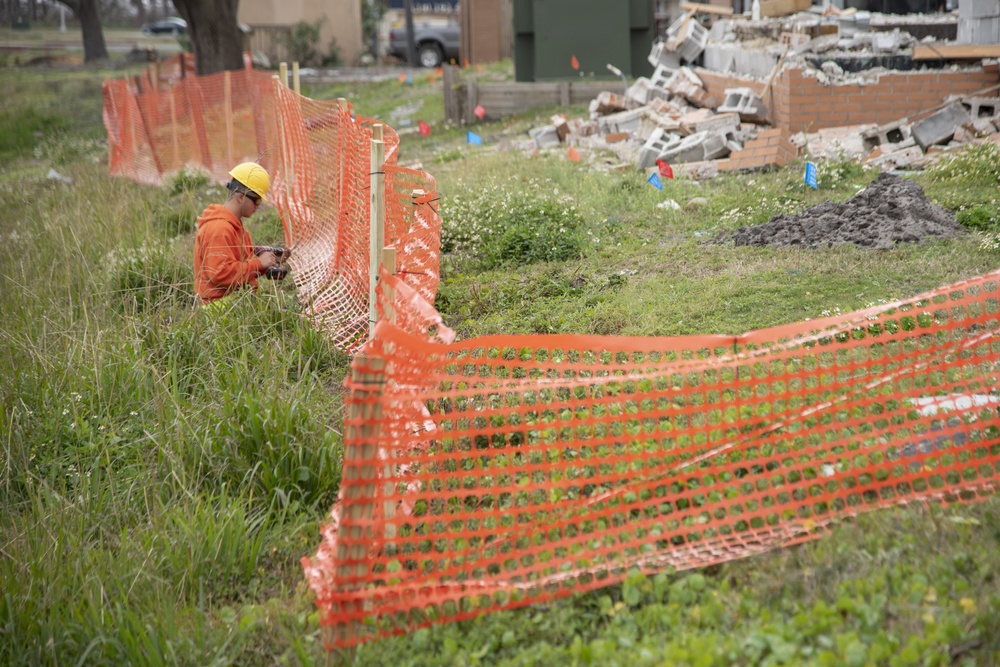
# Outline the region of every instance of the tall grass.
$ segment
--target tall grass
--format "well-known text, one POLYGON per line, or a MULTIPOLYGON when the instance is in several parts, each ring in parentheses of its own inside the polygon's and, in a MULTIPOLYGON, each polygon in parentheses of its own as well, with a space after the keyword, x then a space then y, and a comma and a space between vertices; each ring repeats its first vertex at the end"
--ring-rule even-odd
MULTIPOLYGON (((191 173, 160 189, 111 178, 92 141, 99 141, 100 78, 85 72, 46 77, 0 70, 0 118, 21 119, 0 129, 9 149, 0 168, 0 626, 0 665, 309 665, 323 660, 317 614, 298 564, 318 543, 317 528, 339 488, 342 411, 341 384, 349 362, 299 316, 287 285, 265 283, 259 293, 238 295, 211 311, 194 307, 190 282, 193 217, 223 192, 191 173), (73 179, 71 186, 45 177, 50 167, 73 179), (35 135, 36 118, 49 118, 35 135)), ((872 254, 848 247, 802 252, 709 244, 717 232, 832 197, 846 200, 871 174, 837 167, 821 193, 804 192, 796 170, 652 189, 636 174, 611 173, 551 156, 472 152, 456 128, 405 144, 406 155, 431 165, 445 199, 503 206, 511 197, 491 184, 536 178, 551 194, 575 200, 573 253, 546 255, 521 242, 522 252, 495 264, 446 256, 439 308, 462 335, 523 331, 618 334, 737 332, 901 296, 995 267, 996 255, 969 238, 872 254), (694 211, 673 212, 655 206, 667 197, 684 204, 696 196, 708 200, 694 211)), ((632 578, 623 585, 545 605, 432 629, 359 648, 358 664, 831 665, 995 664, 1000 661, 997 502, 971 508, 908 510, 866 517, 815 544, 695 573, 632 578)), ((982 151, 922 178, 932 196, 953 207, 992 205, 996 183, 980 167, 994 157, 982 151)), ((392 82, 373 87, 374 108, 350 91, 360 113, 399 105, 392 82)), ((281 243, 281 228, 273 212, 249 223, 257 243, 281 243)), ((488 140, 544 120, 544 115, 480 128, 488 140)), ((557 233, 563 218, 548 216, 547 231, 557 233)))

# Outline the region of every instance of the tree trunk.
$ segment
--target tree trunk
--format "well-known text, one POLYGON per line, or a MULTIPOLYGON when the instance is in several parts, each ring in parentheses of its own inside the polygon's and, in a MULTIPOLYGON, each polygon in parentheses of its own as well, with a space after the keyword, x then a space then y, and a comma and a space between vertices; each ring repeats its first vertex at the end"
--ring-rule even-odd
POLYGON ((58 0, 75 12, 81 24, 84 52, 84 61, 88 63, 107 59, 108 55, 98 8, 98 0, 58 0))
POLYGON ((195 58, 196 71, 200 76, 227 70, 238 70, 243 68, 242 43, 242 34, 238 26, 237 12, 239 0, 173 0, 173 4, 187 23, 195 58))

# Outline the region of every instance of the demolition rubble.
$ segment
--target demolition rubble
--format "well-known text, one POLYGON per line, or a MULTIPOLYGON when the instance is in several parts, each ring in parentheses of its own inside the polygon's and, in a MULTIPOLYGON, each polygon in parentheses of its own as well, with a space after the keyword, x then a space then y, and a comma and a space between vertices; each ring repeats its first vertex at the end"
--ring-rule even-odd
MULTIPOLYGON (((703 179, 725 172, 782 168, 801 155, 814 159, 858 159, 883 171, 920 169, 964 143, 990 141, 1000 144, 1000 71, 997 61, 971 58, 951 41, 955 32, 973 34, 975 25, 949 14, 893 16, 811 7, 809 0, 762 0, 760 20, 728 16, 718 7, 683 2, 686 11, 652 47, 648 59, 656 71, 618 92, 603 92, 590 102, 588 119, 552 116, 550 124, 532 129, 524 149, 544 150, 567 146, 592 152, 609 151, 617 157, 617 168, 653 169, 662 161, 689 177, 703 179)), ((1000 35, 986 40, 1000 44, 1000 35)), ((961 0, 970 5, 980 0, 961 0)))

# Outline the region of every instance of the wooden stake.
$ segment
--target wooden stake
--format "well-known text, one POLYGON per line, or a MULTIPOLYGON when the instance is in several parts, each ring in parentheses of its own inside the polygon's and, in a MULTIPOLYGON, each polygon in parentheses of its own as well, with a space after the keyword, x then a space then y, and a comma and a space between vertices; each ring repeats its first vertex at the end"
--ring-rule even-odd
MULTIPOLYGON (((351 369, 352 384, 343 457, 343 511, 337 549, 337 570, 338 588, 345 591, 359 589, 356 581, 369 573, 367 558, 367 544, 375 535, 368 525, 373 517, 377 491, 377 460, 380 429, 379 421, 383 412, 380 398, 386 385, 385 360, 380 357, 357 355, 351 369), (355 565, 343 562, 350 559, 355 565)), ((337 626, 336 631, 343 639, 353 634, 357 636, 366 631, 360 622, 355 621, 349 625, 337 626)))
POLYGON ((345 229, 347 225, 341 223, 343 214, 347 209, 347 198, 344 167, 346 150, 344 138, 346 131, 343 127, 343 123, 349 122, 349 107, 345 98, 338 98, 337 102, 340 113, 340 120, 338 120, 337 143, 339 153, 337 161, 338 169, 336 203, 337 201, 337 210, 336 241, 331 271, 338 271, 339 262, 343 252, 345 229))
POLYGON ((377 321, 376 290, 379 268, 380 253, 384 245, 385 203, 385 177, 384 173, 385 149, 382 124, 374 124, 371 143, 370 164, 370 254, 369 309, 369 339, 372 335, 377 321))
POLYGON ((180 161, 179 140, 178 135, 177 121, 175 91, 174 88, 169 88, 169 103, 171 119, 171 124, 173 151, 173 168, 178 168, 181 166, 180 161))
POLYGON ((301 95, 300 78, 299 65, 298 61, 294 61, 292 65, 293 83, 293 90, 297 95, 301 95))
POLYGON ((224 73, 224 98, 227 147, 227 165, 234 165, 233 157, 234 137, 232 110, 231 73, 227 69, 224 73))
POLYGON ((286 87, 288 87, 288 67, 286 62, 281 62, 279 65, 279 73, 281 84, 286 87))

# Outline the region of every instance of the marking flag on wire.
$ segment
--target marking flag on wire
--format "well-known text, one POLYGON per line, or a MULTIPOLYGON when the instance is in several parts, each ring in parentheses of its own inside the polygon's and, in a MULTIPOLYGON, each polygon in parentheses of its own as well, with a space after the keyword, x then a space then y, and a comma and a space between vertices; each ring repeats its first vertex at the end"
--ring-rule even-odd
POLYGON ((658 173, 654 172, 646 181, 651 184, 659 190, 663 190, 663 185, 658 173))
POLYGON ((577 70, 579 70, 580 66, 580 64, 576 56, 572 54, 571 61, 571 65, 572 69, 577 70))
POLYGON ((659 174, 662 178, 673 179, 674 177, 672 169, 670 165, 664 160, 658 159, 656 162, 658 169, 659 174))
POLYGON ((579 153, 576 148, 572 146, 568 148, 567 156, 570 161, 575 162, 580 162, 581 158, 579 153))
POLYGON ((467 143, 472 144, 478 146, 482 146, 482 137, 475 133, 470 130, 467 133, 467 143))
POLYGON ((406 83, 407 79, 407 75, 405 73, 401 73, 398 75, 398 79, 400 83, 406 83))
POLYGON ((407 83, 411 85, 412 85, 413 81, 412 79, 412 75, 408 75, 410 76, 407 76, 407 83))
POLYGON ((440 67, 436 67, 434 70, 435 75, 438 77, 443 77, 443 69, 440 67))
POLYGON ((481 120, 484 118, 487 113, 486 108, 480 104, 477 104, 473 112, 475 116, 481 120))
POLYGON ((418 130, 421 135, 425 137, 429 136, 431 132, 431 126, 424 121, 419 121, 418 130))
POLYGON ((812 162, 807 162, 805 168, 805 175, 804 180, 805 184, 816 190, 818 187, 818 173, 816 164, 812 162))

